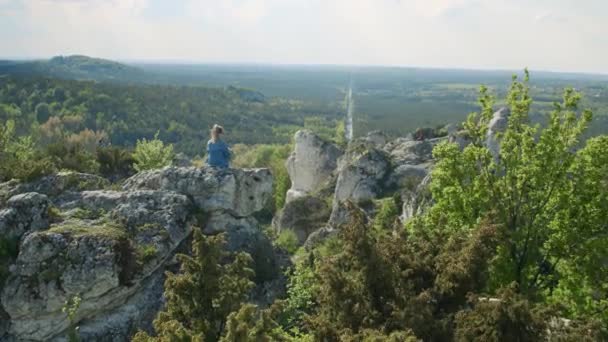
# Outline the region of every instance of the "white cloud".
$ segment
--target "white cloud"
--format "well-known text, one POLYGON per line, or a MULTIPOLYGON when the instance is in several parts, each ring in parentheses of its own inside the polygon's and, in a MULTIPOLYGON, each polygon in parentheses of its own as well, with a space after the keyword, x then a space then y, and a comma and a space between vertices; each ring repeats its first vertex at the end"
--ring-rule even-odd
POLYGON ((532 68, 607 72, 608 46, 601 43, 608 34, 608 4, 598 0, 589 0, 589 6, 570 0, 540 0, 532 2, 521 0, 187 0, 167 2, 148 0, 0 0, 0 15, 10 17, 1 8, 11 8, 10 20, 0 24, 0 55, 50 56, 58 54, 81 53, 104 57, 130 59, 178 59, 223 62, 249 62, 382 64, 453 67, 520 68, 527 66, 532 68), (181 6, 177 16, 162 16, 167 6, 181 6), (150 17, 146 15, 146 10, 154 6, 166 6, 157 9, 161 16, 150 17))

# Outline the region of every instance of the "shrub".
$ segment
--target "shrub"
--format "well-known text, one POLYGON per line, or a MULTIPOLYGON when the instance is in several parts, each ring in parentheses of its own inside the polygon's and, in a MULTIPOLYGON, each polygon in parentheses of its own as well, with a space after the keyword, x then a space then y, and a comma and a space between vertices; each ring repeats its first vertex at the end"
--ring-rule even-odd
POLYGON ((103 177, 113 179, 111 178, 119 179, 128 177, 134 172, 133 167, 134 160, 131 152, 123 148, 111 146, 109 147, 101 147, 97 149, 96 158, 99 165, 99 171, 103 177))
POLYGON ((29 181, 55 171, 55 167, 50 159, 46 156, 41 155, 40 151, 36 149, 33 139, 29 136, 25 136, 17 138, 15 136, 15 129, 14 122, 9 120, 4 125, 0 125, 0 181, 8 180, 13 178, 25 181, 29 181))
POLYGON ((63 142, 60 142, 51 144, 46 147, 46 154, 51 158, 58 169, 94 174, 99 173, 99 165, 94 154, 88 151, 82 146, 77 144, 75 145, 69 145, 63 142))
POLYGON ((199 229, 195 229, 192 245, 193 256, 179 254, 178 259, 181 263, 181 270, 179 274, 168 273, 165 283, 165 291, 166 305, 154 321, 154 327, 158 337, 152 337, 141 331, 134 336, 133 341, 137 342, 150 341, 217 341, 224 332, 229 314, 239 309, 254 285, 252 281, 253 271, 249 266, 252 260, 248 254, 242 253, 231 255, 231 262, 225 263, 226 258, 230 256, 223 250, 224 242, 224 235, 204 236, 199 229))
POLYGON ((172 145, 165 145, 158 137, 159 133, 158 131, 155 135, 153 140, 141 139, 143 140, 137 140, 136 148, 132 156, 134 160, 133 168, 138 172, 146 170, 162 168, 171 164, 173 159, 174 151, 172 145))
POLYGON ((282 230, 278 236, 275 241, 275 245, 283 249, 291 254, 295 253, 299 247, 298 239, 295 233, 291 230, 282 230))

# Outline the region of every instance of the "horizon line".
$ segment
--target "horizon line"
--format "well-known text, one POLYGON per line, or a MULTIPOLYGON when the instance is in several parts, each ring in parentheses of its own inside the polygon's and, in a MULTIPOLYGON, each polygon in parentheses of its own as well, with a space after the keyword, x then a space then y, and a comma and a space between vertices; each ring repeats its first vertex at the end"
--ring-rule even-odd
POLYGON ((540 68, 539 69, 533 68, 523 67, 519 69, 515 68, 501 67, 469 67, 447 66, 401 65, 403 64, 374 64, 344 63, 340 64, 332 63, 271 62, 247 61, 206 61, 190 59, 162 58, 113 58, 93 56, 84 54, 74 53, 69 54, 59 54, 51 56, 0 56, 0 61, 19 61, 23 62, 34 61, 44 61, 61 56, 65 57, 76 56, 80 56, 117 62, 124 64, 163 65, 181 65, 185 66, 202 65, 247 66, 286 67, 314 67, 365 68, 385 68, 433 70, 466 71, 489 72, 521 73, 526 69, 533 72, 556 74, 590 76, 595 76, 608 77, 608 71, 562 71, 540 68))

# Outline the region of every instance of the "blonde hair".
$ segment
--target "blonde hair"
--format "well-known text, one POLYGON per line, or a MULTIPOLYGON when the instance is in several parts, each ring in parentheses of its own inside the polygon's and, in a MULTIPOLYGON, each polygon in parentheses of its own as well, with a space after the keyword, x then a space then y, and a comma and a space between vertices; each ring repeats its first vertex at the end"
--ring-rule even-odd
POLYGON ((214 124, 211 130, 211 138, 214 142, 219 136, 219 135, 224 133, 224 129, 222 126, 215 124, 214 124))

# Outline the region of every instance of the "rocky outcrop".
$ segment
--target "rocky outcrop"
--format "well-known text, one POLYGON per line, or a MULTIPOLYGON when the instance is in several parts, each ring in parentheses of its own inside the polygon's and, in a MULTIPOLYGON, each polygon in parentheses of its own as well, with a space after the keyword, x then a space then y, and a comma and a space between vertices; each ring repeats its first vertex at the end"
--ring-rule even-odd
POLYGON ((295 144, 294 151, 288 159, 286 165, 292 184, 287 194, 287 202, 302 196, 313 193, 317 190, 332 177, 337 166, 337 160, 343 153, 340 148, 333 144, 325 141, 310 131, 302 130, 296 133, 294 138, 295 144))
POLYGON ((339 160, 338 181, 336 186, 332 212, 329 221, 329 225, 335 228, 349 220, 349 214, 342 202, 351 201, 371 216, 375 211, 371 201, 377 199, 398 194, 405 204, 402 218, 409 218, 412 211, 417 211, 422 208, 418 199, 419 194, 423 192, 421 185, 424 179, 428 177, 433 164, 432 151, 436 144, 446 139, 440 138, 419 141, 415 141, 408 138, 398 138, 380 146, 377 139, 372 139, 368 137, 363 137, 352 142, 344 156, 339 160))
POLYGON ((9 240, 19 240, 25 234, 30 232, 48 228, 49 224, 49 200, 47 196, 37 193, 25 193, 11 197, 8 201, 5 209, 0 210, 0 236, 9 240))
POLYGON ((276 215, 273 221, 273 226, 279 233, 286 230, 290 230, 294 232, 300 244, 303 244, 309 236, 312 233, 325 225, 330 217, 331 209, 330 205, 326 201, 316 197, 307 195, 293 200, 287 203, 283 209, 276 215))
POLYGON ((109 187, 110 182, 104 178, 95 175, 73 172, 61 172, 53 175, 46 176, 36 181, 29 183, 19 183, 15 181, 11 181, 0 184, 0 205, 13 196, 28 192, 33 192, 46 195, 50 197, 57 197, 65 193, 82 191, 103 189, 109 187))
POLYGON ((61 340, 69 322, 62 309, 66 300, 77 296, 83 299, 75 317, 84 341, 126 341, 134 329, 149 327, 151 320, 161 305, 164 271, 173 264, 173 255, 185 244, 193 226, 198 225, 208 234, 226 232, 229 249, 249 251, 253 256, 259 282, 272 281, 281 272, 271 244, 262 232, 252 214, 263 208, 272 191, 272 176, 267 169, 241 170, 221 170, 171 167, 137 174, 125 182, 122 190, 107 190, 107 185, 94 176, 79 174, 65 174, 50 176, 32 184, 4 184, 0 186, 7 194, 15 194, 6 201, 5 208, 0 210, 0 231, 19 239, 19 252, 1 294, 0 316, 5 312, 10 319, 5 328, 14 339, 36 341, 61 340), (68 181, 70 179, 95 180, 90 183, 68 181), (50 206, 57 217, 49 218, 50 206), (23 193, 26 189, 42 191, 23 193))
POLYGON ((506 130, 508 126, 508 121, 510 114, 510 110, 504 106, 494 113, 492 118, 488 125, 488 129, 486 139, 486 145, 496 162, 498 162, 500 150, 500 146, 499 144, 500 138, 500 134, 506 130))
POLYGON ((220 210, 229 211, 233 216, 240 217, 248 216, 262 209, 272 193, 272 175, 268 169, 237 169, 223 170, 211 168, 205 168, 201 169, 193 167, 187 168, 170 167, 162 169, 142 172, 128 179, 124 184, 123 189, 129 191, 140 189, 151 189, 173 191, 186 195, 191 198, 196 206, 207 211, 216 211, 220 210))

